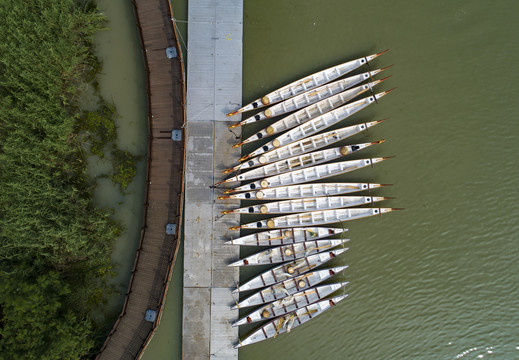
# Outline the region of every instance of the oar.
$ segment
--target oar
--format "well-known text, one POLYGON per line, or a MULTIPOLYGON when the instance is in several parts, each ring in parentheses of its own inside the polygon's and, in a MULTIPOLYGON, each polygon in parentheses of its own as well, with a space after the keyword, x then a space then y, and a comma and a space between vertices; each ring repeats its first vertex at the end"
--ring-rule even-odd
MULTIPOLYGON (((286 290, 285 286, 284 288, 284 284, 278 284, 280 285, 275 285, 272 287, 272 291, 278 290, 284 291, 287 295, 291 295, 285 292, 288 290, 286 290)), ((314 273, 309 273, 302 276, 298 279, 297 280, 298 282, 312 275, 314 273)))
POLYGON ((306 249, 294 252, 293 254, 295 254, 303 252, 308 252, 317 250, 331 247, 332 246, 330 243, 329 245, 325 245, 318 247, 313 247, 306 249))
MULTIPOLYGON (((324 245, 324 246, 312 248, 304 249, 306 250, 296 251, 289 255, 285 254, 287 256, 288 256, 303 252, 308 252, 318 250, 323 248, 327 248, 332 246, 330 245, 324 245)), ((260 256, 267 255, 269 255, 267 254, 273 250, 271 249, 270 249, 263 251, 260 255, 260 256)), ((283 252, 284 254, 284 251, 280 249, 282 253, 283 252)))
POLYGON ((312 264, 310 265, 306 266, 308 267, 304 267, 296 270, 300 271, 298 272, 300 273, 305 272, 312 269, 313 268, 317 266, 317 264, 312 264))
POLYGON ((306 296, 314 293, 318 293, 317 292, 316 290, 309 290, 307 291, 303 292, 305 293, 296 294, 292 295, 295 297, 306 296))
POLYGON ((286 325, 286 332, 288 333, 290 332, 294 322, 295 322, 295 319, 300 317, 303 316, 309 315, 318 311, 317 309, 311 309, 302 314, 298 315, 296 311, 295 311, 289 315, 283 323, 281 327, 277 330, 275 336, 274 334, 274 338, 277 336, 282 327, 286 325))
POLYGON ((295 316, 291 318, 287 323, 287 333, 289 333, 290 332, 294 322, 295 322, 296 317, 295 316))
POLYGON ((312 265, 298 269, 297 266, 294 268, 294 273, 292 274, 288 273, 281 273, 287 277, 287 279, 288 279, 310 270, 318 265, 316 264, 310 264, 312 265), (295 271, 297 270, 298 272, 296 273, 295 271))
MULTIPOLYGON (((301 219, 307 219, 311 218, 311 215, 299 215, 298 218, 301 219)), ((230 227, 229 230, 237 230, 241 229, 243 225, 239 225, 239 226, 230 227)), ((271 227, 271 228, 275 227, 275 224, 271 227)), ((270 219, 266 221, 268 222, 269 220, 273 220, 271 219, 270 219)), ((268 225, 267 226, 268 228, 268 225)))
POLYGON ((298 317, 310 315, 316 312, 318 312, 318 310, 316 309, 311 309, 307 311, 306 312, 299 315, 296 316, 298 317))
MULTIPOLYGON (((309 273, 307 274, 306 274, 297 279, 297 284, 296 284, 297 286, 299 282, 303 280, 312 275, 313 275, 313 273, 309 273)), ((296 280, 295 278, 294 280, 296 280)))
MULTIPOLYGON (((277 301, 279 305, 277 306, 282 306, 284 307, 291 302, 293 302, 296 297, 306 296, 311 294, 316 293, 316 289, 311 291, 309 290, 302 293, 298 294, 289 295, 277 301)), ((267 312, 270 310, 274 308, 276 301, 265 306, 259 310, 258 310, 262 315, 266 310, 267 312)), ((261 315, 263 316, 262 317, 266 318, 266 316, 261 315)))
POLYGON ((290 296, 290 294, 286 288, 284 287, 278 287, 278 289, 285 293, 286 296, 290 296))
POLYGON ((276 338, 279 332, 283 327, 288 320, 292 317, 295 316, 294 313, 290 313, 292 314, 288 314, 280 318, 279 319, 278 323, 275 325, 276 331, 273 337, 274 338, 276 338))
MULTIPOLYGON (((221 214, 227 214, 235 212, 235 211, 240 209, 242 208, 238 208, 236 209, 221 211, 221 214)), ((315 200, 313 199, 302 199, 302 202, 305 203, 315 202, 315 200)), ((256 213, 255 211, 251 213, 256 213)), ((292 199, 290 200, 294 200, 296 199, 292 199)), ((260 205, 256 205, 254 206, 258 206, 260 205)), ((262 205, 265 206, 267 205, 262 205)), ((252 207, 254 207, 253 205, 252 207)))
POLYGON ((294 294, 281 299, 280 302, 280 304, 285 304, 294 300, 294 298, 304 296, 306 296, 318 292, 315 290, 311 290, 313 291, 305 291, 302 293, 298 294, 294 294))
MULTIPOLYGON (((287 236, 280 236, 276 237, 267 239, 264 240, 266 241, 279 240, 284 238, 287 236)), ((253 239, 251 240, 245 241, 245 243, 252 242, 257 242, 257 240, 253 239)))

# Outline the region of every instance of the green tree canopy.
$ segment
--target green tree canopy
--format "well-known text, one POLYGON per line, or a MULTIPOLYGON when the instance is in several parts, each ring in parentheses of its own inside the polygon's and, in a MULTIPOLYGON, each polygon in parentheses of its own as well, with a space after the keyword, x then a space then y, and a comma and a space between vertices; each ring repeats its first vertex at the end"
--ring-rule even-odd
POLYGON ((94 343, 92 335, 89 336, 91 325, 88 320, 79 318, 67 305, 61 302, 70 295, 70 290, 67 285, 63 283, 58 272, 46 272, 33 278, 21 275, 17 273, 0 275, 0 301, 3 305, 3 313, 10 315, 4 318, 0 332, 2 339, 2 349, 0 356, 6 359, 42 360, 47 359, 76 359, 83 355, 88 354, 94 343))

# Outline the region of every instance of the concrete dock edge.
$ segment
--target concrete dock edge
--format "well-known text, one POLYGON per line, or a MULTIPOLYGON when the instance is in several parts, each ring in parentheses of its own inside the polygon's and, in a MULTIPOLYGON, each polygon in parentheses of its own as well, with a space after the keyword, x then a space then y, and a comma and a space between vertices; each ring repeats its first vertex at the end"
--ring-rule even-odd
POLYGON ((238 351, 232 347, 238 340, 238 329, 230 326, 239 313, 229 309, 236 299, 231 292, 239 279, 238 268, 229 268, 226 264, 239 258, 239 247, 223 244, 232 236, 237 237, 238 231, 230 231, 229 227, 237 225, 240 218, 233 214, 221 216, 220 211, 239 205, 238 201, 222 201, 216 200, 223 190, 210 187, 223 177, 221 171, 235 164, 240 156, 239 149, 231 149, 237 137, 227 129, 232 120, 224 115, 236 109, 241 102, 242 92, 242 56, 243 0, 205 0, 188 3, 187 108, 185 194, 185 217, 183 293, 182 356, 184 360, 214 359, 238 359, 238 351))

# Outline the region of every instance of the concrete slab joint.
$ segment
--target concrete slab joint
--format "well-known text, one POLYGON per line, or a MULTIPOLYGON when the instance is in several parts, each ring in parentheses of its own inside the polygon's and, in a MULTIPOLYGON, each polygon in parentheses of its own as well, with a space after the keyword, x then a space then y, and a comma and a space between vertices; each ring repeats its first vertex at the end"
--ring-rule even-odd
POLYGON ((188 35, 187 104, 185 198, 183 328, 182 350, 184 359, 238 359, 238 352, 232 347, 238 340, 238 329, 229 326, 237 317, 239 312, 230 310, 230 306, 235 300, 231 292, 240 277, 237 268, 230 268, 226 265, 239 256, 239 248, 223 244, 231 235, 228 227, 236 224, 240 219, 234 215, 219 216, 223 206, 236 206, 239 202, 233 203, 216 200, 222 191, 210 187, 221 178, 223 169, 232 166, 240 156, 239 150, 231 149, 236 137, 226 129, 234 120, 225 115, 240 106, 242 94, 242 37, 243 5, 242 0, 228 0, 224 2, 209 0, 188 3, 188 35))

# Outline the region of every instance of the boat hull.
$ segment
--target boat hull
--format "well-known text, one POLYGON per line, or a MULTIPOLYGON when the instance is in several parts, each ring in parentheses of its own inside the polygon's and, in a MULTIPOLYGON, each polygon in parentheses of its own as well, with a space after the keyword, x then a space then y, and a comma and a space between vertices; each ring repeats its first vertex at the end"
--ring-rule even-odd
POLYGON ((391 92, 392 90, 379 93, 340 107, 317 117, 309 121, 297 126, 285 133, 268 142, 250 153, 243 158, 247 159, 255 157, 279 147, 287 145, 313 135, 330 127, 346 119, 374 103, 384 96, 391 92))
POLYGON ((318 301, 339 290, 348 284, 348 282, 340 282, 342 283, 337 283, 318 286, 295 294, 291 296, 263 306, 244 317, 238 320, 231 325, 234 327, 271 319, 281 316, 318 301))
POLYGON ((261 108, 277 102, 279 102, 305 92, 316 88, 337 79, 347 74, 361 66, 364 65, 373 60, 388 50, 377 54, 371 55, 350 61, 325 69, 308 76, 302 78, 267 94, 262 97, 257 99, 235 111, 232 112, 226 115, 231 116, 242 112, 261 108))
POLYGON ((348 250, 348 248, 342 248, 336 250, 328 251, 310 256, 277 266, 251 279, 238 287, 232 292, 235 293, 257 289, 267 286, 270 286, 295 277, 310 271, 324 264, 340 255, 348 250))
POLYGON ((331 110, 345 104, 356 97, 369 90, 386 79, 374 81, 367 84, 358 86, 350 89, 350 87, 355 85, 369 78, 369 73, 365 73, 354 77, 360 80, 351 86, 347 83, 350 78, 344 79, 305 93, 280 103, 244 120, 239 124, 243 125, 248 124, 288 113, 288 112, 295 111, 294 113, 279 120, 257 133, 237 144, 239 146, 268 137, 289 129, 331 110))
POLYGON ((248 181, 284 173, 289 171, 293 171, 302 169, 328 162, 340 159, 347 156, 374 145, 384 142, 384 140, 380 140, 374 142, 349 145, 320 150, 292 157, 262 166, 230 177, 222 182, 217 183, 216 185, 223 183, 248 181))
POLYGON ((389 186, 389 184, 361 183, 308 183, 302 184, 270 188, 259 190, 232 194, 225 196, 221 196, 217 199, 223 200, 228 199, 255 200, 272 200, 295 199, 324 196, 330 196, 347 194, 362 191, 367 191, 384 186, 389 186))
POLYGON ((307 322, 334 306, 339 302, 347 297, 347 295, 340 295, 332 298, 328 300, 324 300, 305 306, 271 321, 264 325, 234 346, 235 349, 277 336, 281 334, 289 332, 294 328, 307 322))
MULTIPOLYGON (((312 136, 278 148, 268 151, 260 156, 248 160, 242 163, 224 171, 223 173, 228 173, 239 170, 242 171, 259 166, 265 165, 292 157, 302 155, 334 144, 338 142, 365 131, 369 128, 380 123, 385 120, 375 121, 351 126, 335 130, 312 136)), ((240 161, 244 161, 243 157, 240 161)))
POLYGON ((232 307, 231 309, 235 309, 254 306, 278 300, 294 294, 312 287, 328 279, 347 268, 349 266, 341 266, 337 267, 310 272, 284 281, 280 283, 275 284, 255 293, 232 307))
POLYGON ((352 207, 372 204, 387 199, 383 197, 361 196, 324 196, 322 197, 315 197, 300 199, 294 199, 283 201, 266 203, 225 211, 225 213, 260 214, 281 214, 307 212, 352 207))
POLYGON ((235 229, 239 228, 246 229, 279 228, 291 227, 306 226, 316 226, 354 220, 372 216, 380 215, 384 213, 394 210, 390 208, 348 208, 346 209, 339 209, 318 211, 294 214, 268 219, 242 225, 231 229, 235 229))
POLYGON ((304 227, 302 228, 294 228, 266 231, 248 235, 227 241, 226 244, 253 246, 279 246, 293 244, 311 240, 315 240, 340 234, 347 230, 339 228, 321 227, 304 227))
POLYGON ((374 165, 387 159, 388 158, 370 158, 366 159, 343 161, 318 165, 273 176, 228 190, 223 193, 228 193, 239 192, 276 187, 294 185, 319 180, 357 170, 366 167, 374 165))
POLYGON ((230 264, 227 266, 235 267, 261 265, 273 264, 291 261, 313 255, 333 248, 344 244, 350 240, 348 239, 325 239, 323 240, 313 240, 271 248, 246 257, 230 264))

